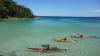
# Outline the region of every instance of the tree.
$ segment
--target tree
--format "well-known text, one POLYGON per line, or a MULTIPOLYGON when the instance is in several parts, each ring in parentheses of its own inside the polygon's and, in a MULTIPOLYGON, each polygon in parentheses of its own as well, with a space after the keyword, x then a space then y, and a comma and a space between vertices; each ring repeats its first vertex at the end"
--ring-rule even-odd
POLYGON ((24 6, 19 5, 15 2, 12 0, 0 0, 0 18, 3 18, 1 19, 6 18, 9 16, 12 17, 34 17, 34 16, 30 9, 29 8, 25 8, 24 6))

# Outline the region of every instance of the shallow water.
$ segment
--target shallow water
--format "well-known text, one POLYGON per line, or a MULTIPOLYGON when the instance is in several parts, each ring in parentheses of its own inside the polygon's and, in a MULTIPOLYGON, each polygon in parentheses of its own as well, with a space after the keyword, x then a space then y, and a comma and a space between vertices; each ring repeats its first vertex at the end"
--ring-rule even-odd
POLYGON ((37 20, 32 20, 16 21, 8 21, 0 22, 0 55, 3 56, 100 56, 100 43, 99 45, 100 41, 100 18, 92 17, 91 18, 87 17, 46 17, 45 19, 37 20), (40 46, 44 44, 50 44, 51 47, 57 47, 62 49, 66 49, 68 51, 64 52, 49 52, 45 53, 37 52, 29 50, 27 50, 27 47, 30 47, 39 48, 43 46, 40 46), (89 38, 85 39, 73 38, 69 37, 72 35, 77 35, 77 33, 78 33, 88 36, 94 36, 97 38, 89 38), (67 39, 72 40, 78 40, 75 42, 57 42, 51 39, 56 38, 65 38, 63 37, 67 37, 67 39))

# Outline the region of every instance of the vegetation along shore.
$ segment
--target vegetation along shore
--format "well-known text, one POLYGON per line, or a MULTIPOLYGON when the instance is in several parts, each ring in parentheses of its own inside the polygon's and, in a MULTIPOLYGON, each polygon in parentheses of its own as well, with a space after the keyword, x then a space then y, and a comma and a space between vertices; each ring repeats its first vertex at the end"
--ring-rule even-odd
POLYGON ((22 6, 23 5, 18 5, 17 3, 12 0, 0 0, 0 20, 18 20, 31 19, 39 19, 39 17, 36 17, 29 8, 22 6))

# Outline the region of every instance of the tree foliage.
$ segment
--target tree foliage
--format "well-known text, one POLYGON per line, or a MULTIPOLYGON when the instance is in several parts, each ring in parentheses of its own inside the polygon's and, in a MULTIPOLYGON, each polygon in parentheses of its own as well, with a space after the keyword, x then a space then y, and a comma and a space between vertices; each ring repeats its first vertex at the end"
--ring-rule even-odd
POLYGON ((29 17, 27 18, 31 17, 35 17, 34 16, 29 8, 27 8, 23 6, 19 5, 15 2, 12 0, 0 0, 0 19, 11 17, 26 17, 24 18, 29 17))

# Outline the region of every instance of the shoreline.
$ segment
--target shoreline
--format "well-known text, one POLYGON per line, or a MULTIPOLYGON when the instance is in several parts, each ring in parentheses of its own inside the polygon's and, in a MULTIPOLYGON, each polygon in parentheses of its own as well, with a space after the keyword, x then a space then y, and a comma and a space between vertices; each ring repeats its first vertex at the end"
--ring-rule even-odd
POLYGON ((8 20, 7 18, 0 20, 3 21, 11 21, 22 20, 27 20, 38 19, 44 19, 40 17, 29 18, 25 18, 13 17, 8 17, 8 20))

